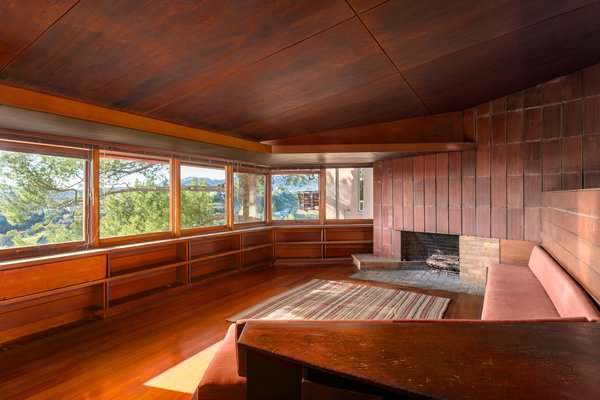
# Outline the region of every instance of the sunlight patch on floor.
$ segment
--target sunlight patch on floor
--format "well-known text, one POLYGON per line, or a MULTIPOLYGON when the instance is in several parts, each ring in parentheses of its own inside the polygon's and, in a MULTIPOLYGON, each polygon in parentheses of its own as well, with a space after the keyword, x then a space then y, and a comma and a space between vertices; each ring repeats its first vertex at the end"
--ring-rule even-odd
POLYGON ((223 341, 220 341, 216 343, 176 365, 144 383, 144 385, 163 389, 192 394, 195 390, 209 363, 223 341))

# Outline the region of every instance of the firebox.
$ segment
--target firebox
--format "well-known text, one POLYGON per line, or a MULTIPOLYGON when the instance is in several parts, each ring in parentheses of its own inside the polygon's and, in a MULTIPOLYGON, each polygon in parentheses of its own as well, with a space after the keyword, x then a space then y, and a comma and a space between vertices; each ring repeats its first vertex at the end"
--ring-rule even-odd
POLYGON ((455 272, 459 272, 459 236, 453 235, 421 232, 401 231, 401 256, 403 261, 422 261, 432 268, 440 269, 455 272))

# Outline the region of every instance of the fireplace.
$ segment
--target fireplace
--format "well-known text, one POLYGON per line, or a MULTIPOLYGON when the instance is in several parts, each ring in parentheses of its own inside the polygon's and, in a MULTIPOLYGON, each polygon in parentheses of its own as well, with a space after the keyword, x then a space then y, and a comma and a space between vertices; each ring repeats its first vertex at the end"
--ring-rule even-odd
POLYGON ((401 231, 401 257, 403 261, 418 261, 426 263, 429 267, 459 273, 459 236, 455 235, 406 231, 401 231))

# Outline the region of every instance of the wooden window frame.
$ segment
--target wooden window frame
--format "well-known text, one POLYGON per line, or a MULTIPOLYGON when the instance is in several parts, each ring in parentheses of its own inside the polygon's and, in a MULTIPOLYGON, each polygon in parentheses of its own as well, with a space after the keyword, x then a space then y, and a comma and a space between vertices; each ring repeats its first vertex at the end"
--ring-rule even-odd
POLYGON ((323 193, 323 168, 320 169, 308 168, 307 169, 279 170, 273 170, 269 171, 269 212, 270 224, 275 226, 286 225, 322 225, 324 221, 323 211, 323 196, 320 195, 323 193), (305 220, 277 220, 273 219, 272 210, 272 175, 295 175, 302 175, 311 174, 318 175, 319 179, 319 218, 312 220, 309 219, 305 220))
POLYGON ((28 256, 40 254, 48 254, 57 251, 85 249, 90 246, 90 235, 88 227, 90 214, 89 211, 89 188, 90 184, 88 171, 89 171, 93 155, 91 150, 83 147, 68 146, 40 143, 35 143, 25 140, 20 140, 0 138, 0 150, 10 152, 52 156, 59 157, 68 157, 80 159, 84 161, 84 191, 82 207, 83 231, 83 239, 69 242, 42 244, 34 246, 13 247, 0 249, 0 259, 6 259, 17 256, 28 256))
MULTIPOLYGON (((324 224, 336 225, 349 224, 365 224, 373 222, 373 218, 357 219, 340 219, 336 218, 330 219, 326 218, 326 209, 324 209, 324 224)), ((370 168, 374 168, 371 166, 363 166, 354 166, 332 167, 326 167, 322 168, 324 185, 326 194, 326 184, 327 186, 326 177, 326 169, 347 169, 370 168)), ((325 194, 324 198, 325 206, 327 198, 325 194)))
POLYGON ((270 206, 271 192, 269 171, 264 169, 251 168, 247 167, 231 167, 231 195, 230 199, 231 209, 231 229, 235 230, 236 228, 245 229, 255 227, 269 226, 270 222, 270 206), (234 198, 235 194, 234 177, 234 173, 247 173, 261 175, 265 175, 264 216, 263 221, 236 223, 235 221, 234 198))
POLYGON ((219 166, 190 161, 186 161, 182 162, 178 159, 177 171, 178 169, 177 180, 177 187, 176 210, 172 211, 177 214, 177 229, 176 236, 189 236, 206 233, 221 232, 231 230, 230 215, 230 208, 234 203, 229 201, 229 188, 231 184, 229 176, 229 170, 228 166, 219 166), (181 167, 185 165, 186 166, 220 170, 225 171, 225 220, 223 225, 188 228, 183 228, 181 225, 181 197, 182 193, 181 186, 181 167))
POLYGON ((97 189, 95 196, 98 200, 97 205, 94 212, 97 217, 97 246, 101 247, 117 245, 172 238, 176 238, 176 229, 173 224, 174 220, 174 198, 173 194, 174 190, 172 181, 170 182, 169 199, 169 220, 170 226, 168 231, 143 233, 123 236, 109 237, 102 238, 100 230, 100 205, 101 201, 100 196, 100 162, 102 158, 115 158, 134 161, 151 162, 159 162, 164 164, 168 164, 170 169, 169 174, 171 181, 173 178, 173 168, 175 157, 171 156, 141 155, 127 152, 108 150, 98 150, 98 159, 94 185, 97 189))

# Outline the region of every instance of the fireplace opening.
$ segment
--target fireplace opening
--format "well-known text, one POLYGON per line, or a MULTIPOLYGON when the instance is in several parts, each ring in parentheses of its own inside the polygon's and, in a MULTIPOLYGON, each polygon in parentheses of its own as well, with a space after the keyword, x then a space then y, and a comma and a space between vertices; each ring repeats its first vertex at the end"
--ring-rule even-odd
POLYGON ((457 273, 460 271, 459 262, 459 235, 454 235, 406 231, 401 231, 401 257, 403 261, 422 262, 431 268, 457 273))

